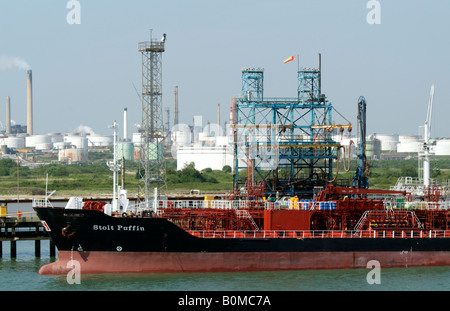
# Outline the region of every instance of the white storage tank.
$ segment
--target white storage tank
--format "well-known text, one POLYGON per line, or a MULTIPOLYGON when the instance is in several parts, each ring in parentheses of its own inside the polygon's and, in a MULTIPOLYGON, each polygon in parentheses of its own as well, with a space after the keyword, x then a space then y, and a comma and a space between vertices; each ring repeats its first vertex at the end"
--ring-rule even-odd
POLYGON ((68 143, 78 149, 87 149, 88 147, 88 141, 86 137, 84 136, 74 135, 70 134, 66 136, 64 136, 64 142, 68 143))
POLYGON ((375 138, 381 141, 381 150, 384 151, 388 151, 388 152, 397 150, 397 146, 399 143, 399 135, 397 134, 375 134, 375 138))
POLYGON ((50 144, 51 142, 51 137, 50 137, 46 135, 32 135, 34 136, 29 136, 25 137, 25 147, 30 148, 36 147, 36 145, 43 144, 50 144))
POLYGON ((25 146, 25 138, 23 137, 16 137, 10 136, 12 137, 0 138, 0 145, 5 145, 10 149, 23 149, 25 146))
POLYGON ((181 147, 185 146, 189 146, 191 142, 191 133, 188 131, 175 131, 173 132, 172 133, 172 141, 175 146, 179 146, 181 147))
POLYGON ((221 170, 226 165, 233 167, 233 162, 234 156, 233 152, 230 148, 224 147, 183 147, 177 150, 177 170, 182 170, 186 162, 187 163, 194 162, 195 168, 200 171, 206 168, 210 168, 214 170, 221 170))
POLYGON ((53 143, 58 142, 63 142, 64 140, 64 136, 60 133, 49 133, 45 135, 49 136, 51 138, 51 142, 53 143))
POLYGON ((88 145, 90 147, 95 147, 108 146, 112 146, 113 144, 113 136, 106 136, 98 134, 92 134, 88 136, 87 135, 88 145))
POLYGON ((420 142, 419 137, 420 136, 410 135, 400 135, 399 138, 399 143, 397 146, 397 152, 402 153, 416 153, 420 151, 420 149, 422 142, 420 142))
POLYGON ((405 142, 399 143, 397 148, 397 152, 402 153, 417 153, 420 151, 421 143, 417 141, 407 141, 405 142))
POLYGON ((419 141, 419 136, 415 135, 399 135, 399 143, 410 142, 415 142, 419 141))
POLYGON ((450 155, 450 139, 442 139, 444 140, 439 140, 437 141, 434 149, 435 153, 435 155, 443 155, 447 156, 450 155))
POLYGON ((216 147, 228 146, 229 144, 228 140, 228 136, 219 136, 217 137, 216 138, 216 144, 215 142, 216 147))
POLYGON ((64 149, 68 148, 70 143, 68 143, 63 141, 61 142, 54 142, 53 144, 53 148, 57 150, 64 149))
POLYGON ((141 144, 141 133, 133 133, 132 136, 132 141, 135 146, 140 146, 141 144))
POLYGON ((51 150, 53 147, 53 143, 49 142, 51 143, 38 143, 35 145, 35 149, 37 150, 46 151, 51 150))

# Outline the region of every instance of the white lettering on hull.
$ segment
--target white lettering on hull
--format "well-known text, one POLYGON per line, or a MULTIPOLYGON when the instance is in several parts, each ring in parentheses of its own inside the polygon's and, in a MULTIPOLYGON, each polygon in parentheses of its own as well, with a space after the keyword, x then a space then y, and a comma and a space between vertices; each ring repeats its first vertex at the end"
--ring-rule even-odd
POLYGON ((141 226, 133 225, 127 225, 129 226, 123 225, 93 225, 93 230, 96 231, 126 231, 137 232, 141 232, 145 231, 145 228, 141 226))

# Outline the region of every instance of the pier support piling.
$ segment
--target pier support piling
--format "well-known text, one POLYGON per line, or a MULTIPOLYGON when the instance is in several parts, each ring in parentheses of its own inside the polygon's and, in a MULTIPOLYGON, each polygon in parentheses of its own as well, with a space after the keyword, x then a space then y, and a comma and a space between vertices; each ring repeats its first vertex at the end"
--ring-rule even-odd
POLYGON ((49 246, 50 257, 56 257, 56 247, 52 240, 50 240, 50 248, 49 246))

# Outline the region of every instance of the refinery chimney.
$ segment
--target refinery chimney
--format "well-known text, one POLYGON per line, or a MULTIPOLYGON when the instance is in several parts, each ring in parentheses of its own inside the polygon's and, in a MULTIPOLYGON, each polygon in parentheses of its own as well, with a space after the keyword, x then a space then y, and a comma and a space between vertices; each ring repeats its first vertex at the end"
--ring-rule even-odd
POLYGON ((179 118, 178 105, 178 86, 175 86, 174 90, 175 98, 174 116, 174 126, 177 126, 179 121, 178 116, 179 118))
MULTIPOLYGON (((218 104, 217 111, 217 118, 218 130, 220 127, 220 104, 218 104)), ((217 133, 216 136, 218 135, 217 133)))
POLYGON ((124 118, 123 122, 124 122, 123 136, 123 140, 126 141, 127 141, 128 137, 127 139, 127 108, 124 108, 124 113, 123 118, 124 118))
POLYGON ((6 134, 11 134, 11 116, 10 97, 9 95, 6 99, 6 134))
POLYGON ((32 71, 28 69, 27 74, 27 134, 32 135, 33 135, 33 116, 32 95, 32 71))

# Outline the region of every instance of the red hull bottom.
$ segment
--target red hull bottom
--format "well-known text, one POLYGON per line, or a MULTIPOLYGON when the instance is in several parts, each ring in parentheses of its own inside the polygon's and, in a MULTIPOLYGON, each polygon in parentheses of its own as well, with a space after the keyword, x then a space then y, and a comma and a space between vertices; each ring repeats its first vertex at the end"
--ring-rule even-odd
POLYGON ((58 251, 58 261, 44 266, 40 269, 39 274, 66 274, 74 268, 70 264, 68 268, 68 262, 72 259, 80 263, 80 273, 168 273, 191 272, 225 272, 258 271, 294 270, 317 269, 366 268, 373 268, 367 265, 370 260, 377 260, 382 268, 393 267, 434 266, 445 266, 450 265, 450 252, 348 252, 290 252, 280 253, 269 252, 247 253, 185 253, 159 252, 155 253, 143 252, 89 252, 83 253, 67 251, 58 251))

